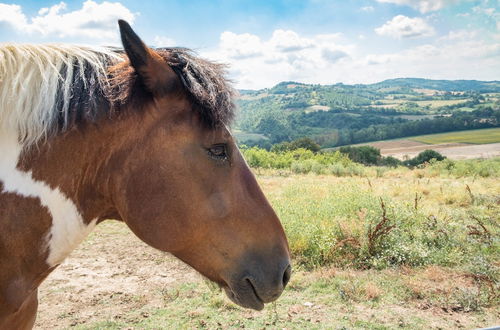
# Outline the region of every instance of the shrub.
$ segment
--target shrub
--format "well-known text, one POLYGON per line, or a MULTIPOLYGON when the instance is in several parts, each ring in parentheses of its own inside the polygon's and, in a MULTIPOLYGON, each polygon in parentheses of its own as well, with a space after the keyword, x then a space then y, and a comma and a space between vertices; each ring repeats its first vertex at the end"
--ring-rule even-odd
POLYGON ((447 157, 445 157, 438 152, 430 149, 428 149, 420 153, 415 157, 405 162, 407 166, 413 167, 427 163, 434 159, 437 161, 441 161, 445 159, 447 157))
POLYGON ((329 165, 339 163, 345 166, 352 164, 352 161, 346 156, 338 152, 330 153, 317 153, 301 148, 293 150, 281 152, 274 152, 261 149, 255 147, 249 148, 242 147, 241 150, 243 155, 246 159, 248 164, 252 167, 257 168, 289 169, 296 173, 308 173, 312 171, 319 174, 328 172, 327 169, 329 165))
POLYGON ((360 146, 356 147, 350 146, 346 146, 344 147, 340 147, 339 150, 342 153, 346 154, 349 158, 355 162, 360 163, 367 165, 377 165, 381 158, 380 150, 374 147, 370 146, 360 146))
POLYGON ((396 158, 391 156, 386 156, 388 157, 382 157, 379 162, 378 165, 382 166, 393 167, 397 167, 403 165, 403 162, 396 158))
POLYGON ((500 176, 500 158, 495 158, 493 159, 479 159, 455 161, 449 159, 445 159, 441 161, 430 161, 428 168, 430 172, 441 175, 450 175, 456 177, 476 176, 483 177, 496 177, 500 176))
POLYGON ((304 149, 309 150, 313 152, 317 152, 321 149, 320 145, 310 138, 305 137, 289 142, 283 142, 276 144, 272 146, 271 151, 276 153, 279 152, 285 152, 294 150, 299 149, 304 149))

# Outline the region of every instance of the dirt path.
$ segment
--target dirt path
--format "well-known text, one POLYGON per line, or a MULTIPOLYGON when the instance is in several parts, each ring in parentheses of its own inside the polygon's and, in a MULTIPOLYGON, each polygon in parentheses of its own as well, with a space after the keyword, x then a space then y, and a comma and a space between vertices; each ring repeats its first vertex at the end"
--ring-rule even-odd
POLYGON ((162 306, 163 294, 171 287, 184 283, 202 281, 201 277, 193 270, 173 257, 155 250, 138 239, 123 225, 116 222, 100 224, 87 240, 57 269, 48 277, 39 290, 39 308, 35 329, 59 329, 86 323, 94 319, 120 319, 125 311, 145 304, 162 306))

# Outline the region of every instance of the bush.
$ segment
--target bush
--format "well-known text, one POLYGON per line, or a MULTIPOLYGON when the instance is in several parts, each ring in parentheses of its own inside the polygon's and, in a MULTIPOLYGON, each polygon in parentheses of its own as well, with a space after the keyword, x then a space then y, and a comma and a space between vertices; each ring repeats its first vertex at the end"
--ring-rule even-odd
POLYGON ((378 164, 378 165, 382 166, 393 167, 397 167, 403 165, 403 162, 396 158, 391 156, 387 156, 389 157, 382 157, 378 164))
POLYGON ((349 158, 355 162, 364 164, 365 165, 377 165, 381 158, 380 150, 374 147, 370 146, 361 146, 357 147, 349 146, 344 147, 340 147, 339 150, 342 153, 346 154, 349 158))
POLYGON ((285 152, 294 150, 298 149, 302 149, 309 150, 313 152, 317 152, 321 149, 320 145, 310 138, 305 137, 293 141, 291 142, 283 142, 273 145, 271 149, 272 152, 285 152))
POLYGON ((430 172, 441 175, 451 175, 457 177, 475 176, 484 177, 496 177, 500 176, 500 158, 496 158, 492 159, 480 159, 466 160, 454 161, 449 159, 445 159, 441 161, 430 161, 428 168, 430 172))
POLYGON ((296 173, 308 173, 312 171, 319 174, 326 173, 329 165, 339 163, 343 166, 353 165, 352 161, 346 156, 338 152, 330 153, 317 153, 301 148, 289 151, 279 152, 274 152, 261 149, 255 147, 249 148, 242 147, 241 150, 250 167, 258 168, 289 169, 296 173))
POLYGON ((428 149, 420 153, 415 157, 405 162, 405 166, 406 165, 410 167, 415 167, 422 164, 427 163, 434 159, 437 161, 441 161, 445 159, 447 157, 445 157, 438 152, 430 149, 428 149))

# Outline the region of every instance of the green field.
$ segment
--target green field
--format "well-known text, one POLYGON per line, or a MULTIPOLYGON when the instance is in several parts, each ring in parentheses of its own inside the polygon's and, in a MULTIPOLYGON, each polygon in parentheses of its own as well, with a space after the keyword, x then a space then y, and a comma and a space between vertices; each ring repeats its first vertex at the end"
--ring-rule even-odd
POLYGON ((295 175, 274 170, 257 171, 258 180, 282 222, 289 240, 294 270, 291 281, 281 298, 261 312, 242 309, 229 301, 220 290, 197 279, 174 285, 156 284, 155 276, 173 268, 169 258, 144 245, 121 223, 113 222, 102 224, 72 256, 80 257, 67 271, 88 267, 84 277, 102 273, 112 266, 113 284, 132 278, 126 292, 95 280, 89 288, 74 282, 75 276, 49 277, 46 287, 41 290, 41 305, 45 312, 39 312, 38 328, 47 328, 56 323, 58 328, 75 327, 81 329, 158 329, 170 328, 191 329, 225 329, 240 328, 263 329, 470 329, 496 325, 500 319, 499 226, 500 202, 500 187, 497 175, 490 177, 476 176, 481 164, 491 168, 500 168, 500 160, 445 162, 414 170, 400 168, 379 172, 367 167, 366 176, 340 177, 329 175, 295 175), (458 177, 450 169, 469 168, 469 175, 458 177), (116 260, 111 264, 99 264, 97 259, 116 260), (147 281, 133 289, 137 279, 147 281), (94 258, 104 251, 108 251, 105 257, 94 258))
POLYGON ((413 101, 419 105, 419 106, 424 107, 428 105, 432 108, 436 108, 444 106, 454 105, 467 102, 470 99, 460 99, 456 100, 439 100, 419 101, 413 101))
POLYGON ((430 144, 455 143, 485 144, 492 143, 500 143, 500 128, 491 128, 489 129, 482 129, 462 131, 451 132, 419 136, 408 138, 410 140, 430 144))

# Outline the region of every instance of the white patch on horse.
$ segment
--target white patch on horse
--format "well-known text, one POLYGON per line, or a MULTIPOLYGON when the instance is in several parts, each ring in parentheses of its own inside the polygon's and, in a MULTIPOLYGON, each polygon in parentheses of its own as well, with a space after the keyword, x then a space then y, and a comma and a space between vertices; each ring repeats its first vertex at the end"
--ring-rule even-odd
POLYGON ((67 255, 85 238, 95 226, 97 218, 87 225, 84 221, 75 204, 57 188, 53 189, 44 182, 35 180, 32 176, 32 172, 24 172, 19 170, 17 166, 22 147, 15 132, 0 132, 0 149, 2 153, 0 160, 0 181, 3 182, 3 191, 17 194, 21 196, 38 198, 41 204, 48 209, 52 218, 52 225, 50 230, 47 234, 47 247, 42 247, 50 250, 46 261, 49 266, 54 266, 62 262, 67 255))

